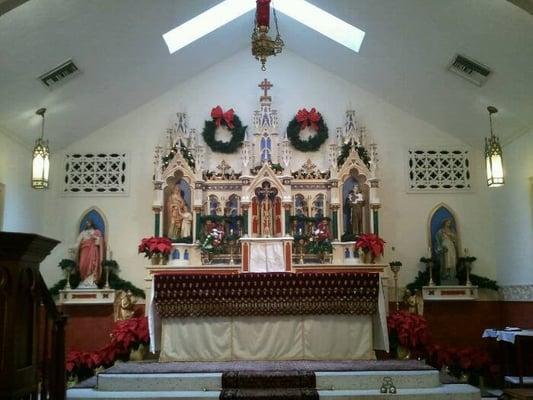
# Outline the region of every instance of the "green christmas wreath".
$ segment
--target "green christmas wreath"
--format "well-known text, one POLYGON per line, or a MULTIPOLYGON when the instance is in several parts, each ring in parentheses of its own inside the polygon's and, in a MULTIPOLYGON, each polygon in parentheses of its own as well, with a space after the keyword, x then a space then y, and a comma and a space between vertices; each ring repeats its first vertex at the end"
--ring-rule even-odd
POLYGON ((204 140, 211 150, 215 152, 230 154, 236 152, 238 148, 242 145, 245 135, 246 126, 243 127, 239 117, 234 114, 233 108, 225 112, 224 113, 220 105, 212 109, 211 113, 212 121, 205 121, 205 125, 202 134, 204 140), (216 129, 221 126, 224 126, 231 132, 232 136, 230 142, 225 142, 217 140, 215 138, 216 129))
POLYGON ((289 122, 287 129, 287 137, 294 148, 303 152, 308 152, 317 151, 320 147, 328 138, 328 129, 320 113, 314 108, 307 112, 306 108, 299 110, 295 117, 289 122), (308 127, 316 132, 316 134, 303 141, 300 137, 300 131, 308 127))

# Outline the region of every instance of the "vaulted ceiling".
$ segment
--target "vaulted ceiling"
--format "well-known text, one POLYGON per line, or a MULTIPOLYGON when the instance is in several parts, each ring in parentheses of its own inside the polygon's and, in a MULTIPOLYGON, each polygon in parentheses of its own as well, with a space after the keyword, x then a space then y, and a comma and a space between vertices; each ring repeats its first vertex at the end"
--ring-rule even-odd
MULTIPOLYGON (((55 149, 66 146, 154 98, 204 69, 249 46, 253 13, 243 16, 172 55, 168 51, 161 37, 165 32, 216 4, 218 0, 29 0, 0 16, 0 129, 30 145, 38 132, 39 118, 34 115, 36 108, 47 106, 47 132, 55 149), (52 90, 45 87, 38 81, 37 76, 71 57, 83 71, 78 77, 52 90)), ((479 144, 488 131, 486 105, 496 105, 500 110, 496 122, 498 134, 509 140, 533 129, 533 16, 510 2, 498 0, 309 0, 314 4, 366 31, 366 38, 358 55, 283 15, 279 15, 280 30, 288 48, 302 57, 378 96, 404 110, 472 144, 479 144), (466 55, 490 67, 494 73, 483 87, 478 87, 447 71, 447 67, 457 52, 466 55)))

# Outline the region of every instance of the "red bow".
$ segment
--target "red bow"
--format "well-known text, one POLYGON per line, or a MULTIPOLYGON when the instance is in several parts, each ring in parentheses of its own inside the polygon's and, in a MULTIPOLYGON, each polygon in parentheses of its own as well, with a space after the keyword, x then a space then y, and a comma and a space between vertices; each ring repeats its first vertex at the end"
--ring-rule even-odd
POLYGON ((216 125, 218 129, 224 120, 226 126, 230 129, 233 129, 234 127, 233 121, 234 117, 234 111, 232 108, 225 112, 223 112, 222 108, 220 106, 214 107, 211 112, 211 116, 214 120, 216 124, 216 125))
POLYGON ((309 111, 305 108, 298 111, 296 116, 296 120, 300 123, 301 129, 305 129, 308 125, 312 129, 316 131, 318 130, 318 123, 321 117, 314 107, 309 111))

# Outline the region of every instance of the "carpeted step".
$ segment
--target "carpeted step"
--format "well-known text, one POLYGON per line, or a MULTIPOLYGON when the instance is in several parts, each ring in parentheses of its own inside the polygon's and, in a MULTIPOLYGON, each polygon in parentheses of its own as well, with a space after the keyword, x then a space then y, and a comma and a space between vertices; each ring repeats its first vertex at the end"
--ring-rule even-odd
POLYGON ((224 389, 221 393, 219 399, 222 400, 319 400, 319 396, 317 391, 313 389, 224 389))
POLYGON ((305 388, 312 389, 316 389, 316 380, 314 371, 241 371, 239 372, 233 371, 223 373, 222 378, 222 388, 227 389, 257 389, 261 388, 272 389, 281 389, 288 388, 301 389, 305 388))

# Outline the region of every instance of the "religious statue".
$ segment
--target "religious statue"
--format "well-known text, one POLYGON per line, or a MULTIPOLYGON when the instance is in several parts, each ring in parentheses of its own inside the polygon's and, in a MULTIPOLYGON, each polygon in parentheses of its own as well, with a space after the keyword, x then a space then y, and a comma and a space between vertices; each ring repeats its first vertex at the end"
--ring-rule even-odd
POLYGON ((133 317, 135 313, 135 306, 136 302, 131 291, 125 291, 119 290, 116 294, 114 305, 114 317, 115 321, 125 320, 133 317))
POLYGON ((456 267, 458 258, 457 235, 452 223, 451 219, 448 218, 443 220, 441 228, 436 232, 435 239, 434 252, 437 256, 440 263, 441 280, 452 280, 456 279, 456 267))
POLYGON ((95 226, 93 221, 89 219, 86 223, 84 230, 81 231, 77 239, 77 257, 81 282, 79 287, 90 287, 95 288, 97 283, 101 277, 102 269, 101 265, 104 258, 104 239, 100 231, 95 226))
POLYGON ((277 194, 277 189, 270 187, 270 183, 265 181, 260 188, 256 189, 256 194, 259 201, 259 215, 260 227, 259 231, 262 237, 271 237, 274 232, 274 201, 277 194))
POLYGON ((346 220, 347 226, 347 233, 351 234, 356 235, 363 233, 363 212, 364 198, 362 193, 357 184, 354 184, 348 195, 345 200, 345 212, 347 216, 346 220))
POLYGON ((173 189, 169 197, 167 204, 167 211, 169 216, 169 220, 167 236, 171 239, 175 239, 190 236, 190 225, 192 224, 192 217, 184 199, 179 185, 176 184, 173 189), (183 226, 185 218, 189 218, 187 222, 185 222, 186 227, 184 228, 183 226), (183 236, 183 232, 184 231, 189 233, 187 236, 183 236))

